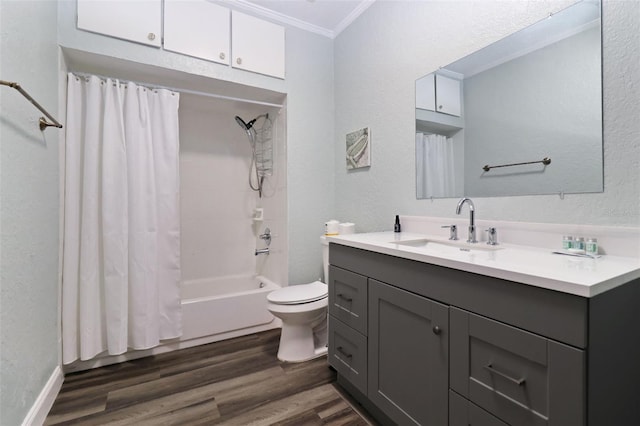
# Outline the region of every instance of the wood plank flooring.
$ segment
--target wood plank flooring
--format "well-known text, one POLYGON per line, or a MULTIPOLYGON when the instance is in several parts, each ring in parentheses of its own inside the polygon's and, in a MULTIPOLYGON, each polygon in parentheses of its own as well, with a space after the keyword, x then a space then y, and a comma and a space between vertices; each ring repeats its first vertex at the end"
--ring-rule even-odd
POLYGON ((154 356, 82 372, 67 375, 61 390, 46 420, 45 425, 277 425, 374 425, 365 412, 351 403, 350 398, 335 386, 335 371, 329 368, 325 357, 303 363, 282 363, 276 359, 280 330, 271 330, 266 332, 154 356))

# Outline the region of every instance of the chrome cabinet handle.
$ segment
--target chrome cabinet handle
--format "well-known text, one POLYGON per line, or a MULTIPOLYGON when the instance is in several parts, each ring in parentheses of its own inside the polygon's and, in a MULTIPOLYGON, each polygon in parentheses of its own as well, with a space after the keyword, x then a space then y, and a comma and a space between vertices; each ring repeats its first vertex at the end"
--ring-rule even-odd
POLYGON ((442 331, 440 327, 436 325, 436 326, 433 327, 432 330, 435 335, 440 335, 442 331))
POLYGON ((492 364, 489 364, 483 367, 491 374, 494 374, 506 379, 519 386, 524 386, 526 382, 525 378, 523 378, 517 379, 512 377, 493 368, 492 364))
POLYGON ((336 349, 339 353, 350 359, 352 358, 352 354, 348 353, 344 350, 342 346, 338 346, 336 349))
POLYGON ((346 301, 347 302, 351 302, 354 300, 351 298, 347 297, 340 293, 336 295, 338 296, 337 297, 346 301))
POLYGON ((222 60, 224 60, 226 56, 224 52, 222 52, 219 54, 219 58, 222 60))
POLYGON ((242 64, 242 58, 237 58, 236 61, 237 64, 240 65, 242 64))
POLYGON ((148 32, 148 39, 151 41, 155 40, 156 36, 155 34, 150 32, 149 34, 148 32))

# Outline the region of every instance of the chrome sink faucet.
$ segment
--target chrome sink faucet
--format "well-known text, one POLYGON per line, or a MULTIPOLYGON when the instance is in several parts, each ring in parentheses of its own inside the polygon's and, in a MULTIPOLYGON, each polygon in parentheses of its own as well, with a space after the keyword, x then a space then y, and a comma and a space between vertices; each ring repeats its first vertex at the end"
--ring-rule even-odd
POLYGON ((477 243, 476 236, 476 229, 474 216, 475 212, 475 207, 471 199, 464 197, 458 203, 456 209, 456 214, 460 216, 462 206, 467 203, 469 207, 469 215, 470 213, 469 219, 468 236, 467 243, 477 243))

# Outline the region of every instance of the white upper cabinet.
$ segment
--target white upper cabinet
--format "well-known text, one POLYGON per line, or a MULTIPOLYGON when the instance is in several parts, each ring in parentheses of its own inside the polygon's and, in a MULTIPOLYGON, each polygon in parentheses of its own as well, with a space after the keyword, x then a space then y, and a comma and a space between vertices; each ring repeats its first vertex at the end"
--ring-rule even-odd
POLYGON ((232 11, 232 51, 233 59, 231 65, 236 68, 285 79, 285 32, 284 27, 236 11, 232 11))
POLYGON ((425 76, 417 80, 416 81, 415 94, 416 92, 416 108, 432 111, 435 111, 435 76, 433 73, 425 76))
POLYGON ((432 111, 460 117, 462 112, 461 103, 461 88, 461 77, 443 75, 439 72, 429 74, 417 80, 415 84, 416 104, 417 109, 432 111))
POLYGON ((461 84, 460 80, 437 74, 435 75, 436 105, 436 111, 442 113, 457 116, 461 116, 461 84))
POLYGON ((157 47, 161 47, 162 0, 115 1, 93 0, 77 0, 78 28, 148 45, 157 47))
POLYGON ((164 13, 164 49, 228 65, 230 61, 230 10, 226 8, 204 0, 165 0, 164 13))
POLYGON ((285 27, 248 15, 244 14, 205 0, 77 0, 78 28, 122 39, 157 47, 163 46, 167 50, 231 66, 235 68, 284 79, 285 75, 285 27))

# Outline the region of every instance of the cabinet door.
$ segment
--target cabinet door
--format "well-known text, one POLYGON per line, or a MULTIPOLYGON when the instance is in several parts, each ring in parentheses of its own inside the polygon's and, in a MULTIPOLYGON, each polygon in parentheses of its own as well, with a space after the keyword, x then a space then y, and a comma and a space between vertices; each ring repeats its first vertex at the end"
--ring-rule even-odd
POLYGON ((432 111, 435 111, 435 74, 430 74, 416 80, 415 90, 416 96, 416 108, 421 109, 432 111))
POLYGON ((164 49, 228 65, 230 61, 230 10, 226 8, 204 0, 165 0, 164 19, 164 49))
POLYGON ((232 11, 232 51, 233 57, 232 66, 236 68, 281 78, 285 77, 285 32, 284 27, 238 12, 232 11))
POLYGON ((447 425, 448 418, 448 307, 425 298, 371 279, 369 279, 368 380, 368 396, 371 401, 396 423, 403 425, 447 425))
POLYGON ((456 116, 461 116, 461 83, 459 80, 441 75, 436 75, 436 103, 438 112, 456 116))
POLYGON ((161 47, 162 4, 161 0, 127 0, 120 1, 98 0, 77 0, 78 28, 152 46, 161 47))

